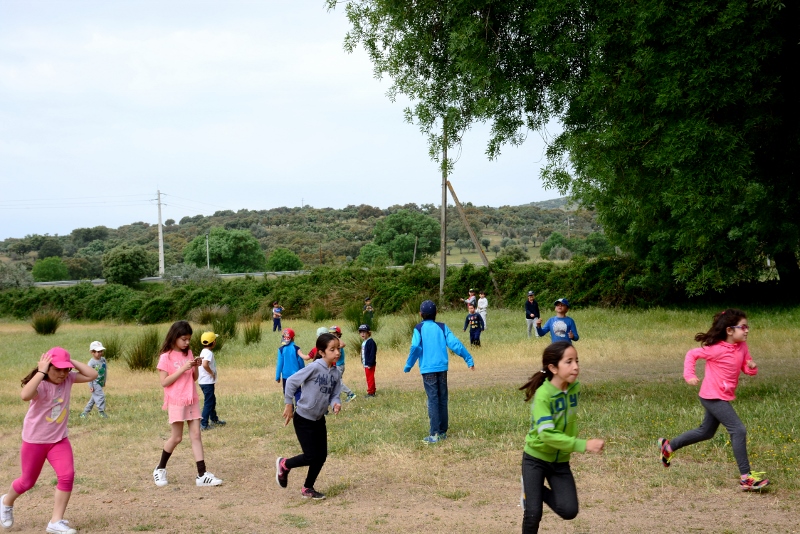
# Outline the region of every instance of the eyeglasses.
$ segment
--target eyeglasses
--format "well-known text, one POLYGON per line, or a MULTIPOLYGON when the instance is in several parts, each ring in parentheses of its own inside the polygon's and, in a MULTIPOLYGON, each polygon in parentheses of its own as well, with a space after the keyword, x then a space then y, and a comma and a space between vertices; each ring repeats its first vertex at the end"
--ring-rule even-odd
POLYGON ((743 332, 747 332, 750 330, 750 326, 748 325, 737 325, 732 327, 733 328, 738 328, 742 329, 743 332))

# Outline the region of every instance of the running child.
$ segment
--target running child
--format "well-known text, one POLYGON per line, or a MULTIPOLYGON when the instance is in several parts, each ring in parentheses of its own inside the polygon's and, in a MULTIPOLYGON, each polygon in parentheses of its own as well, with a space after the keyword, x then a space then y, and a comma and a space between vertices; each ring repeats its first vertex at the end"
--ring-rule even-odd
POLYGON ((38 364, 22 381, 21 399, 30 403, 23 422, 20 456, 21 476, 13 481, 7 493, 0 498, 0 523, 5 529, 10 528, 14 525, 13 509, 16 499, 34 486, 47 459, 57 475, 53 512, 45 532, 53 534, 78 534, 63 517, 71 496, 74 479, 73 451, 68 436, 68 422, 71 391, 73 383, 88 383, 96 379, 98 374, 93 368, 72 359, 67 351, 60 347, 55 347, 40 356, 38 364), (78 373, 70 372, 74 368, 78 373))
POLYGON ((579 510, 576 485, 569 463, 571 452, 584 452, 601 453, 604 447, 604 439, 580 439, 576 437, 578 433, 577 418, 580 394, 578 353, 567 340, 550 344, 543 352, 541 368, 519 389, 525 392, 525 402, 532 400, 531 407, 530 428, 526 436, 522 464, 523 502, 523 534, 538 533, 544 503, 563 519, 569 520, 576 517, 579 510), (549 487, 544 485, 546 478, 549 487))
POLYGON ((551 342, 565 341, 569 343, 580 340, 575 322, 572 318, 567 316, 569 308, 569 302, 565 297, 554 301, 556 316, 549 318, 543 327, 541 324, 541 318, 537 318, 536 323, 537 336, 543 336, 549 332, 551 336, 551 342))
POLYGON ((153 478, 156 486, 161 487, 168 485, 166 466, 169 459, 177 445, 182 441, 184 422, 188 427, 192 449, 198 474, 195 480, 196 486, 219 486, 223 481, 206 470, 203 447, 201 438, 199 398, 195 384, 199 373, 198 369, 201 365, 201 358, 193 356, 189 347, 193 330, 187 321, 177 321, 170 328, 161 348, 161 353, 157 367, 161 385, 164 389, 164 399, 162 410, 168 411, 168 418, 171 429, 171 434, 164 444, 160 462, 153 472, 153 478))
POLYGON ((318 337, 316 343, 317 354, 321 356, 303 369, 291 376, 287 382, 284 399, 285 405, 283 415, 286 426, 291 419, 303 453, 291 458, 278 457, 276 461, 276 480, 280 487, 286 488, 288 484, 288 476, 291 469, 308 465, 308 472, 300 495, 305 498, 324 499, 325 495, 314 489, 315 482, 327 458, 327 432, 325 416, 329 408, 337 415, 342 407, 339 398, 341 391, 341 377, 335 364, 340 355, 338 338, 334 334, 327 333, 318 337), (292 404, 294 393, 302 388, 302 394, 294 410, 292 404))
POLYGON ((272 303, 273 328, 273 332, 278 331, 282 331, 281 319, 284 308, 279 305, 278 301, 272 303))
POLYGON ((90 352, 92 356, 88 363, 89 366, 97 371, 98 375, 97 379, 89 382, 89 388, 91 393, 91 397, 80 416, 82 418, 86 418, 96 404, 100 417, 105 418, 109 417, 105 414, 106 402, 104 391, 107 375, 107 362, 104 356, 105 349, 100 341, 93 341, 90 345, 90 352))
MULTIPOLYGON (((294 342, 295 334, 294 329, 288 328, 283 331, 282 338, 282 342, 277 353, 276 376, 275 380, 280 384, 282 382, 284 393, 286 389, 286 380, 305 366, 305 360, 309 359, 294 342)), ((295 396, 296 402, 300 397, 300 392, 298 391, 295 396)))
POLYGON ((371 398, 375 397, 376 391, 375 374, 377 347, 376 343, 371 337, 371 333, 370 326, 366 324, 361 324, 358 329, 359 335, 363 341, 361 347, 361 356, 362 364, 364 368, 367 386, 367 391, 366 398, 371 398))
POLYGON ((422 441, 426 444, 434 444, 446 439, 449 423, 447 373, 448 369, 448 348, 464 359, 469 369, 474 371, 475 367, 472 357, 464 346, 444 323, 435 322, 437 311, 434 301, 426 300, 420 305, 420 315, 423 321, 414 327, 409 355, 403 371, 408 374, 418 359, 427 401, 430 433, 422 441))
POLYGON ((476 312, 481 315, 484 325, 484 331, 487 327, 487 318, 488 300, 486 297, 485 291, 481 290, 479 293, 479 298, 477 302, 476 312))
POLYGON ((465 331, 469 328, 470 343, 472 347, 480 347, 480 334, 485 328, 482 317, 475 310, 475 306, 472 304, 468 304, 468 314, 465 319, 464 327, 463 331, 465 331))
POLYGON ((349 402, 356 398, 357 395, 348 387, 343 383, 343 375, 345 371, 345 344, 342 340, 342 332, 339 326, 334 325, 329 328, 329 333, 335 335, 339 340, 340 356, 336 363, 337 367, 338 367, 342 378, 341 383, 341 390, 345 397, 345 402, 349 402))
POLYGON ((203 348, 200 353, 201 365, 198 369, 198 383, 204 395, 204 401, 201 418, 201 430, 208 430, 214 426, 224 426, 226 421, 219 419, 216 409, 215 385, 218 377, 217 372, 216 362, 213 351, 216 345, 216 340, 219 336, 213 332, 204 332, 201 337, 201 344, 203 348))
POLYGON ((696 334, 695 339, 703 346, 687 351, 684 363, 684 378, 689 385, 698 386, 699 380, 694 372, 697 359, 706 360, 704 377, 699 393, 699 401, 706 411, 700 427, 688 431, 672 439, 659 438, 658 442, 663 466, 669 467, 674 452, 688 445, 711 439, 721 423, 730 435, 730 441, 740 474, 739 488, 745 491, 759 490, 769 485, 769 480, 764 477, 765 473, 751 471, 746 444, 746 428, 729 402, 734 400, 740 372, 754 377, 757 373, 757 366, 751 357, 746 341, 750 330, 745 312, 730 308, 713 316, 712 325, 708 332, 696 334))

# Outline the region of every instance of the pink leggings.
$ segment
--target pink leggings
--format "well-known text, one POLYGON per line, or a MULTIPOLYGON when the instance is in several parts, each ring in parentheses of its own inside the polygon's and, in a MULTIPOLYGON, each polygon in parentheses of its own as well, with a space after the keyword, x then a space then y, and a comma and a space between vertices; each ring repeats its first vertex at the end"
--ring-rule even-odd
POLYGON ((34 444, 23 441, 20 453, 22 475, 12 483, 12 487, 17 494, 22 494, 34 486, 40 474, 46 458, 56 472, 58 482, 56 488, 64 492, 71 492, 73 488, 74 476, 73 450, 67 437, 55 443, 47 444, 34 444))

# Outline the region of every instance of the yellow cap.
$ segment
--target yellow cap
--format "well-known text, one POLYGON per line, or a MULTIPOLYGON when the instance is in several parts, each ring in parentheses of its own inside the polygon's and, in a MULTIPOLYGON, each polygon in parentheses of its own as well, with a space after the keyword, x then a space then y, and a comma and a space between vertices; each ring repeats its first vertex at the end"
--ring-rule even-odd
POLYGON ((218 335, 212 332, 204 332, 201 337, 201 343, 203 346, 207 346, 213 344, 217 338, 219 336, 218 335))

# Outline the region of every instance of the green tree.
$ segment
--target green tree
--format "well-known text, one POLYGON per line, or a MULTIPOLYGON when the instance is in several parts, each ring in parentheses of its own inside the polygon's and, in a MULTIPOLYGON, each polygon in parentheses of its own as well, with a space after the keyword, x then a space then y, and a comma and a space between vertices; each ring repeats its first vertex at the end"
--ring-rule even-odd
POLYGON ((102 273, 107 282, 131 286, 138 282, 140 278, 152 275, 155 271, 152 261, 147 252, 142 246, 123 244, 112 249, 102 256, 102 273))
POLYGON ((0 289, 7 289, 26 288, 31 286, 34 281, 32 274, 21 264, 0 262, 0 289))
POLYGON ((569 242, 567 238, 558 232, 553 232, 541 246, 540 249, 540 254, 542 258, 547 259, 550 257, 550 253, 552 249, 559 247, 570 249, 569 242))
POLYGON ((383 247, 374 243, 366 243, 360 250, 357 260, 359 264, 369 267, 378 266, 384 266, 389 264, 389 255, 383 247))
POLYGON ((633 2, 573 0, 467 0, 459 2, 372 0, 344 1, 352 27, 344 42, 348 49, 363 43, 377 71, 393 78, 393 91, 408 94, 416 112, 406 115, 419 123, 432 146, 439 141, 430 121, 439 115, 418 110, 458 108, 465 129, 474 120, 488 121, 493 126, 487 154, 497 158, 504 143, 522 143, 525 133, 557 118, 564 129, 549 146, 544 182, 595 210, 609 239, 642 261, 651 277, 682 285, 690 295, 720 289, 762 276, 768 258, 775 259, 781 283, 789 293, 800 293, 800 179, 800 104, 795 71, 800 61, 800 3, 775 0, 680 0, 665 4, 658 0, 633 2))
POLYGON ((294 253, 292 251, 285 248, 277 248, 270 253, 270 254, 266 264, 266 269, 269 271, 295 271, 303 269, 303 264, 299 257, 294 253))
POLYGON ((514 262, 522 262, 527 261, 531 258, 527 255, 523 249, 517 245, 507 245, 497 257, 499 259, 507 258, 514 262))
POLYGON ((437 220, 429 216, 418 212, 402 209, 378 221, 374 229, 374 242, 386 251, 395 265, 402 265, 412 262, 416 237, 418 238, 417 249, 417 259, 438 251, 440 246, 440 225, 437 220))
MULTIPOLYGON (((266 259, 258 241, 248 230, 227 230, 221 227, 215 227, 209 231, 208 245, 210 265, 224 273, 259 272, 266 269, 266 259)), ((206 266, 206 235, 199 235, 190 242, 184 250, 184 261, 200 267, 206 266)))
POLYGON ((69 276, 68 270, 61 258, 53 256, 36 262, 33 267, 32 272, 35 281, 39 282, 43 282, 67 280, 69 276))
POLYGON ((51 257, 61 257, 64 252, 63 246, 59 242, 56 238, 49 238, 44 241, 42 245, 38 251, 38 256, 39 260, 51 257))

